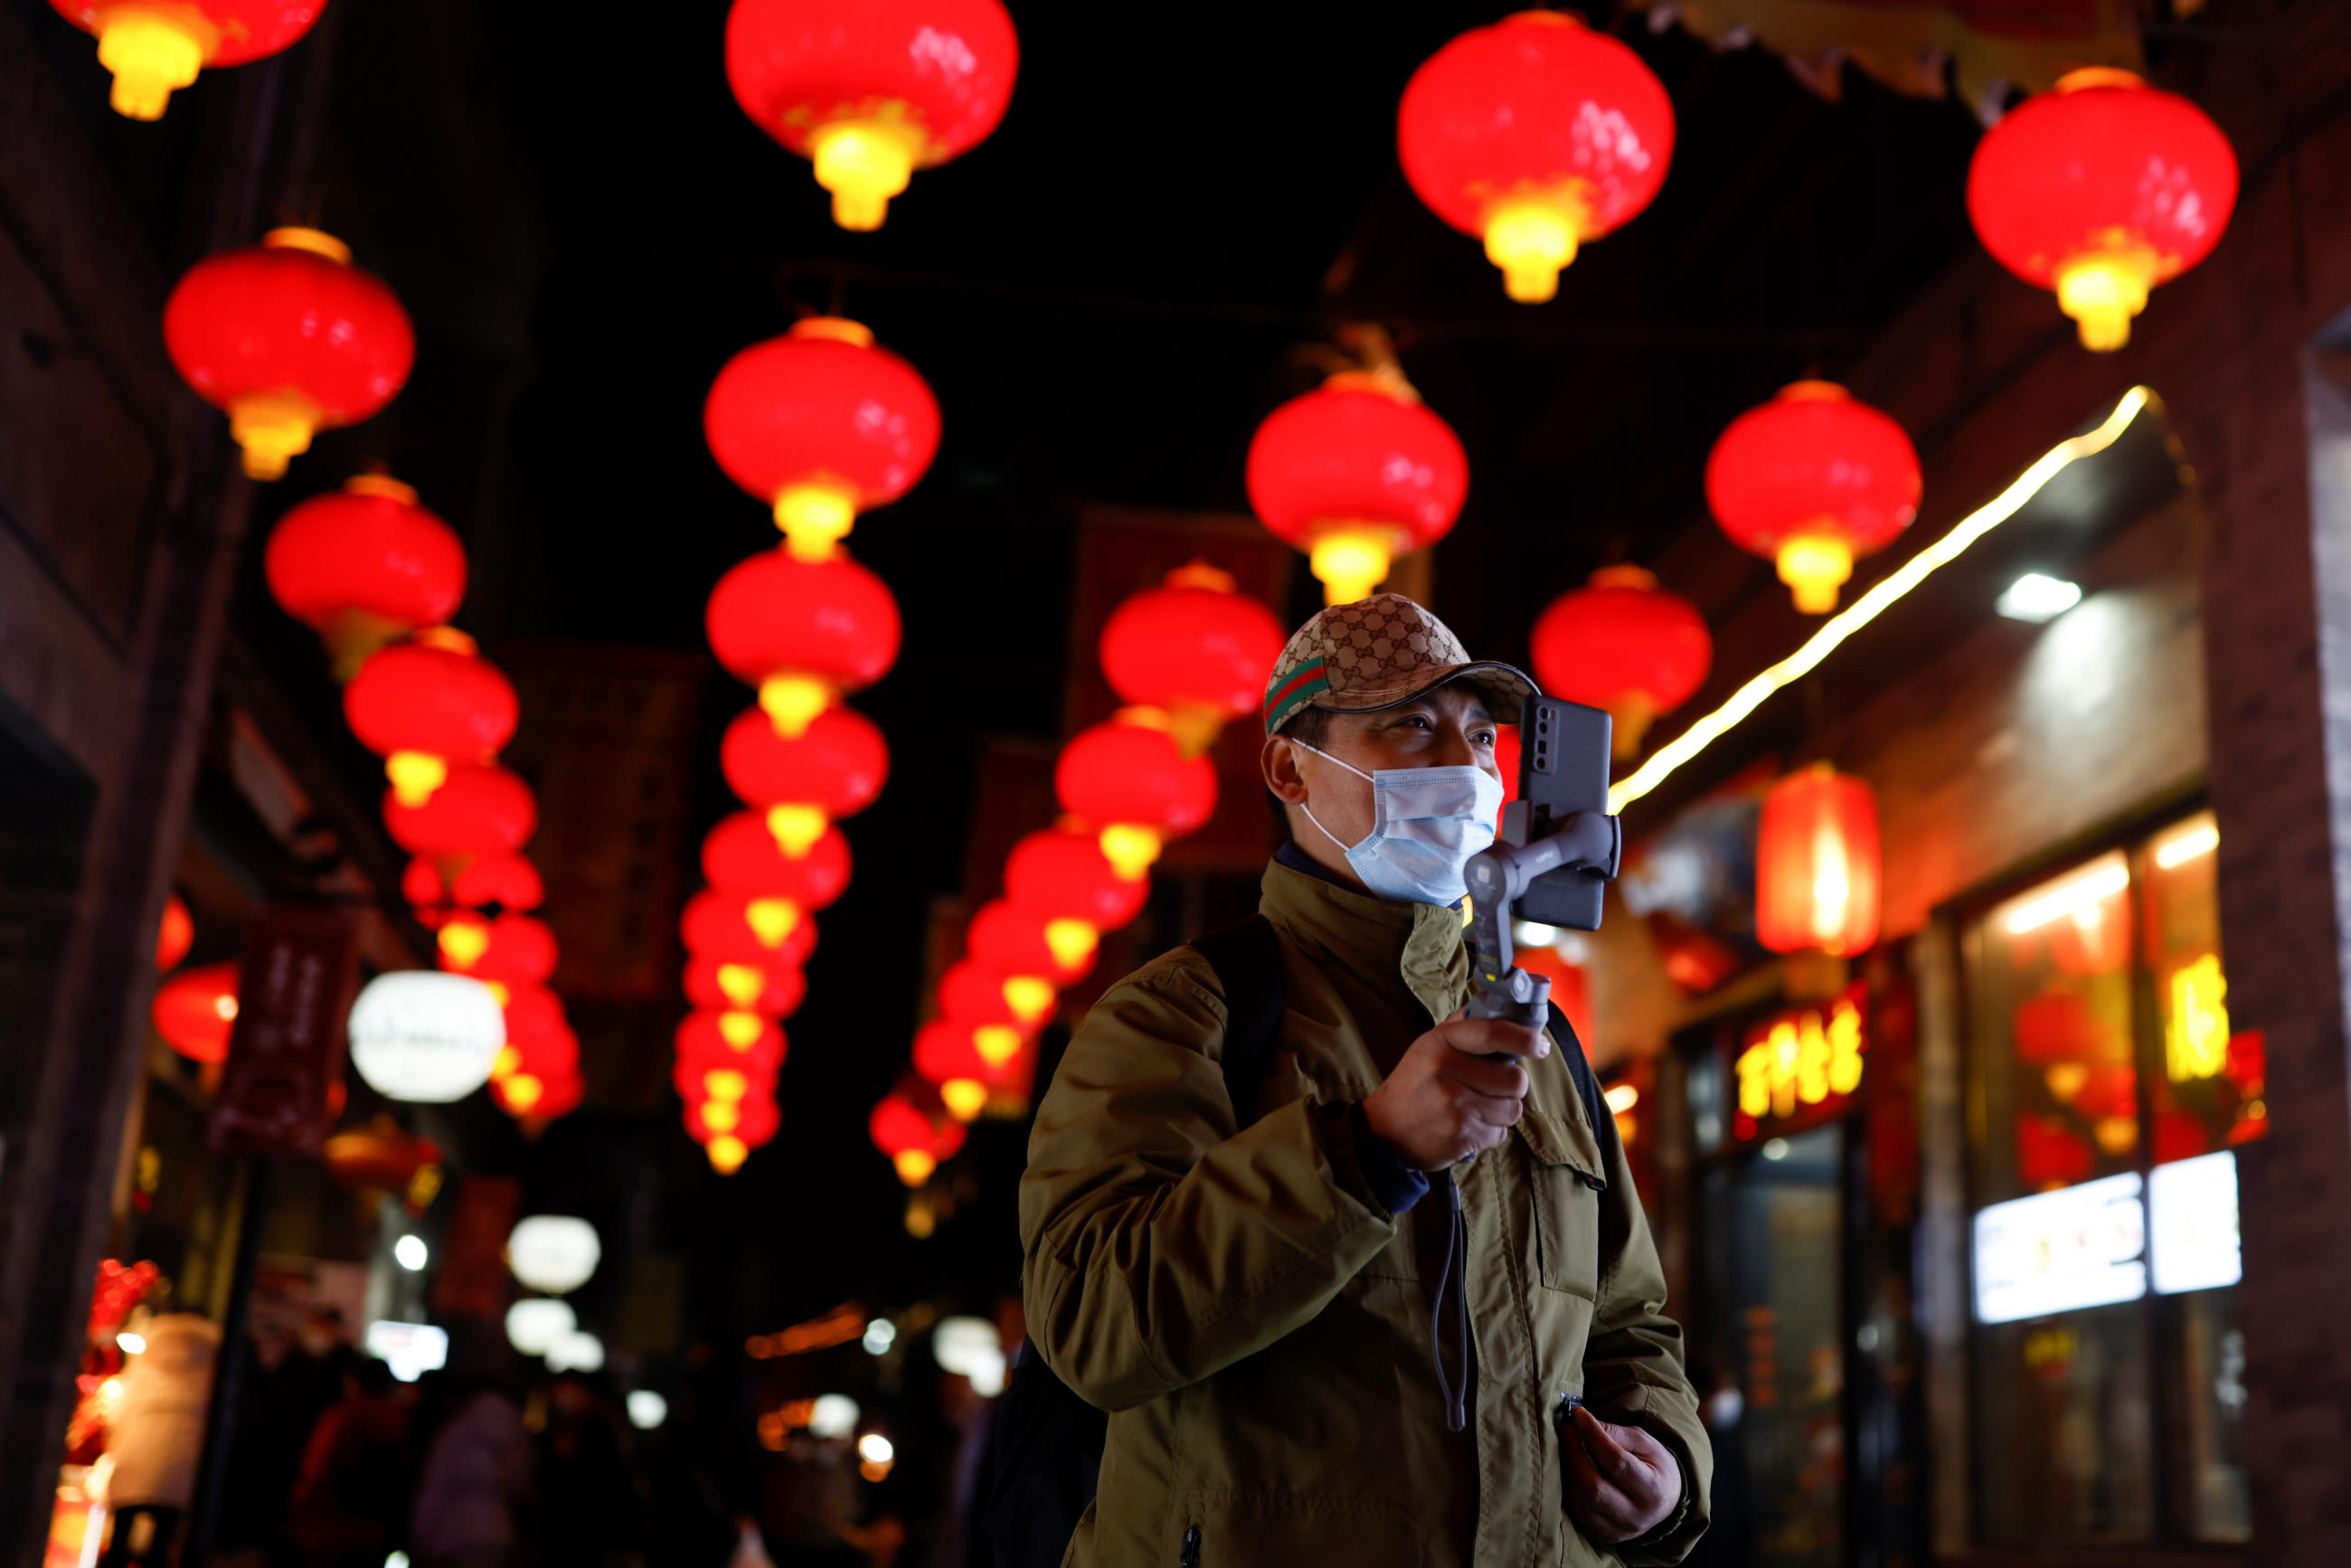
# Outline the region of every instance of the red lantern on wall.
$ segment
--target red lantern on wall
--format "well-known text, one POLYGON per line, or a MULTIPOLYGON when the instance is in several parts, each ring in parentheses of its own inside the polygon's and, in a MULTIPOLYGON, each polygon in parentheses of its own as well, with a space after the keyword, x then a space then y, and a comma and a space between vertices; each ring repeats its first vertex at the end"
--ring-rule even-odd
POLYGON ((1102 668, 1113 690, 1128 704, 1155 707, 1168 713, 1175 735, 1188 756, 1206 751, 1225 722, 1257 712, 1287 634, 1267 606, 1237 592, 1231 575, 1199 561, 1170 572, 1162 586, 1134 594, 1121 603, 1106 622, 1098 645, 1102 668))
POLYGON ((1883 875, 1875 793, 1864 779, 1836 773, 1824 763, 1790 777, 1772 786, 1762 802, 1757 853, 1757 939, 1766 949, 1782 954, 1815 949, 1838 956, 1855 956, 1876 944, 1883 875))
POLYGON ((303 501, 287 513, 270 537, 264 569, 272 594, 282 609, 319 633, 335 655, 340 674, 348 679, 368 653, 408 632, 445 622, 455 614, 467 582, 467 559, 457 536, 436 516, 421 506, 413 488, 381 475, 362 475, 349 480, 341 490, 303 501))
POLYGON ((1093 936, 1089 927, 1081 944, 1072 949, 1058 949, 1049 935, 1049 921, 1036 914, 1015 908, 1008 901, 998 899, 983 905, 972 919, 965 937, 971 956, 1007 974, 1032 976, 1056 989, 1080 978, 1092 967, 1094 953, 1093 936))
POLYGON ((1776 560, 1780 578, 1792 589, 1797 608, 1810 614, 1832 611, 1856 559, 1878 550, 1906 529, 1917 513, 1923 485, 1918 457, 1898 423, 1831 382, 1802 381, 1734 421, 1719 438, 1708 459, 1705 485, 1710 509, 1726 534, 1743 549, 1776 560))
POLYGON ((2228 225, 2238 191, 2238 167, 2229 140, 2196 105, 2116 68, 2088 68, 2072 72, 2001 120, 1980 142, 1970 171, 1967 204, 1980 239, 2000 262, 2025 281, 2054 291, 2064 312, 2077 322, 2083 346, 2097 351, 2120 348, 2152 287, 2177 277, 2209 256, 2228 225))
POLYGON ((168 5, 148 0, 51 0, 55 9, 99 41, 99 60, 112 75, 111 106, 122 116, 143 121, 158 120, 165 111, 170 93, 193 84, 203 68, 231 68, 274 55, 298 40, 314 25, 327 0, 173 0, 168 5))
POLYGON ((815 716, 797 737, 782 736, 761 711, 747 711, 731 724, 722 742, 721 768, 736 794, 761 815, 778 846, 788 854, 804 854, 826 831, 831 822, 860 812, 876 799, 887 780, 888 749, 882 733, 871 721, 851 708, 835 707, 815 716))
POLYGON ((1217 792, 1217 772, 1208 758, 1184 753, 1165 715, 1155 709, 1131 708, 1071 739, 1055 767, 1055 787, 1063 810, 1098 831, 1101 849, 1119 875, 1131 881, 1144 876, 1158 858, 1165 839, 1196 831, 1214 814, 1217 792))
POLYGON ((181 374, 204 400, 227 412, 249 476, 266 481, 282 476, 290 457, 308 450, 314 432, 355 423, 375 413, 402 389, 413 363, 414 343, 410 321, 392 291, 373 277, 350 266, 349 248, 316 229, 283 228, 272 231, 258 247, 216 255, 198 264, 181 280, 167 302, 163 325, 167 350, 181 374))
POLYGON ((939 407, 924 379, 902 359, 876 346, 868 328, 836 317, 799 321, 788 334, 743 350, 721 370, 706 399, 703 416, 706 441, 720 465, 740 487, 771 507, 792 555, 810 561, 830 558, 859 513, 898 499, 920 479, 935 454, 940 434, 939 407))
POLYGON ((689 955, 719 962, 763 966, 775 962, 794 966, 803 965, 816 945, 816 921, 805 915, 792 924, 778 946, 768 946, 755 932, 747 900, 705 890, 689 900, 681 920, 682 937, 689 955))
POLYGON ((450 627, 422 630, 411 642, 381 649, 369 658, 344 690, 345 716, 360 742, 385 758, 385 769, 395 797, 408 806, 423 806, 445 778, 450 761, 489 762, 511 737, 519 718, 518 700, 510 683, 493 664, 478 656, 473 639, 450 627))
POLYGON ((1547 695, 1605 709, 1612 715, 1614 752, 1620 760, 1638 754, 1650 722, 1687 700, 1703 685, 1710 666, 1712 643, 1701 615, 1689 601, 1659 588, 1652 573, 1626 564, 1595 571, 1587 587, 1561 596, 1540 617, 1532 633, 1532 664, 1547 695))
POLYGON ((1394 557, 1429 545, 1451 529, 1467 493, 1467 456, 1449 425, 1426 408, 1399 373, 1384 371, 1342 372, 1319 389, 1278 407, 1257 430, 1247 459, 1247 486, 1252 507, 1266 528, 1280 539, 1309 552, 1311 569, 1333 605, 1367 597, 1387 574, 1394 557))
POLYGON ((727 962, 698 956, 688 958, 684 986, 689 1005, 696 1009, 748 1011, 777 1019, 791 1016, 805 997, 806 981, 799 966, 771 956, 765 963, 727 962))
POLYGON ((830 906, 846 890, 852 871, 848 843, 837 829, 828 829, 801 856, 786 856, 760 818, 744 811, 724 820, 705 841, 701 863, 711 887, 724 896, 741 899, 755 932, 766 946, 777 947, 806 914, 830 906))
POLYGON ((758 689, 760 704, 782 736, 796 737, 841 695, 870 685, 886 673, 897 657, 902 628, 894 598, 880 579, 839 552, 821 561, 806 561, 778 549, 754 557, 731 569, 716 585, 706 609, 706 627, 712 649, 732 674, 758 689))
POLYGON ((193 920, 185 903, 174 893, 169 896, 159 924, 155 965, 160 972, 175 968, 186 956, 194 940, 193 920))
POLYGON ((727 78, 736 99, 753 121, 792 152, 811 160, 818 183, 831 194, 834 221, 844 229, 867 232, 882 225, 889 200, 905 190, 914 169, 935 166, 967 152, 992 132, 1008 103, 1019 65, 1018 40, 1010 19, 998 0, 856 0, 852 4, 781 0, 737 0, 728 16, 726 44, 727 78))
POLYGON ((157 1031, 176 1052, 204 1065, 225 1061, 237 1011, 238 965, 230 961, 188 968, 165 979, 157 990, 151 1012, 157 1031))
POLYGON ((918 1186, 929 1179, 938 1164, 958 1153, 965 1140, 964 1127, 951 1120, 935 1120, 902 1095, 893 1094, 878 1103, 869 1121, 869 1131, 876 1146, 891 1158, 902 1179, 908 1186, 918 1186))
POLYGON ((385 826, 396 843, 412 854, 440 859, 517 851, 536 828, 536 801, 528 787, 510 772, 492 765, 459 764, 450 768, 443 783, 424 804, 411 808, 388 790, 384 805, 385 826))
POLYGON ((1005 874, 1007 900, 1017 908, 1047 920, 1047 936, 1055 952, 1071 962, 1081 951, 1090 954, 1094 934, 1124 926, 1140 914, 1149 894, 1147 878, 1122 878, 1100 848, 1096 834, 1078 830, 1054 829, 1030 833, 1018 842, 1008 858, 1005 874))
POLYGON ((1398 114, 1398 147, 1405 175, 1416 193, 1444 222, 1481 239, 1514 301, 1540 302, 1554 297, 1560 270, 1573 260, 1581 245, 1613 232, 1646 208, 1664 183, 1676 141, 1673 106, 1659 80, 1629 47, 1564 13, 1529 10, 1458 37, 1420 67, 1406 86, 1398 114))

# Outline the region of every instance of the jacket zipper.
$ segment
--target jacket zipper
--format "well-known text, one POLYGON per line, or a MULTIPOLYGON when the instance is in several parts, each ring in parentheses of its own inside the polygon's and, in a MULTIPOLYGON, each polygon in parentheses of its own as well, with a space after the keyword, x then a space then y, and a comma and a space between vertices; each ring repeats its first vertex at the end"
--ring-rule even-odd
POLYGON ((1182 1554, 1179 1560, 1179 1568, 1200 1568, 1201 1531, 1196 1524, 1188 1527, 1184 1539, 1182 1554))

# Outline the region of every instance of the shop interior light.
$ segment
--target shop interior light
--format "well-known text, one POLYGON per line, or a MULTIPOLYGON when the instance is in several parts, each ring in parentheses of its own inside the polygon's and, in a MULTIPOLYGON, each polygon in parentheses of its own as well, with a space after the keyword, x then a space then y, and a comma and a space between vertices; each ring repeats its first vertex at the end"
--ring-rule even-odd
POLYGON ((862 1458, 875 1465, 888 1465, 894 1459, 894 1447, 891 1440, 880 1433, 869 1432, 858 1439, 857 1448, 862 1458))
POLYGON ((147 1348, 147 1343, 143 1336, 135 1333, 122 1332, 116 1336, 117 1346, 127 1355, 134 1355, 143 1354, 147 1348))
POLYGON ((1620 1083, 1611 1087, 1605 1092, 1604 1100, 1610 1111, 1615 1114, 1622 1115, 1631 1111, 1639 1101, 1639 1092, 1636 1087, 1628 1083, 1620 1083))
POLYGON ((2111 447, 2158 399, 2150 388, 2134 385, 2096 428, 2062 442, 2044 454, 2000 493, 1833 616, 1792 653, 1749 680, 1718 708, 1657 750, 1639 769, 1612 786, 1607 810, 1615 814, 1659 788, 1666 779, 1747 718, 1771 695, 1814 670, 1839 646, 2027 505, 2052 479, 2076 462, 2096 455, 2111 447))
POLYGON ((862 1416, 861 1408, 853 1399, 839 1394, 827 1394, 814 1400, 806 1424, 811 1435, 820 1438, 834 1439, 846 1437, 854 1432, 862 1416))
POLYGON ((868 1325, 862 1343, 868 1353, 877 1357, 886 1354, 893 1345, 898 1333, 894 1326, 888 1319, 875 1319, 868 1325))
POLYGON ((1557 945, 1561 936, 1560 928, 1539 922, 1521 920, 1514 923, 1513 938, 1517 946, 1530 947, 1548 947, 1557 945))
POLYGON ((2189 827, 2158 844, 2154 852, 2154 860, 2158 870, 2173 870, 2217 849, 2220 840, 2217 825, 2210 821, 2189 827))
POLYGON ((426 1243, 420 1238, 413 1234, 405 1234, 399 1238, 393 1248, 393 1257, 401 1267, 412 1272, 423 1271, 429 1260, 429 1252, 426 1243))
POLYGON ((2084 594, 2078 584, 2035 572, 2021 576, 1997 601, 1995 608, 2002 617, 2032 623, 2046 623, 2078 604, 2084 594))
POLYGON ((1761 1151, 1763 1159, 1775 1162, 1786 1160, 1790 1152, 1790 1145, 1785 1138, 1774 1137, 1765 1143, 1761 1151))
POLYGON ((2117 856, 2101 862, 2012 907, 2004 925, 2011 935, 2024 936, 2067 916, 2078 915, 2126 891, 2129 882, 2127 865, 2117 856))
POLYGON ((655 1391, 640 1389, 630 1392, 626 1398, 626 1411, 632 1425, 640 1430, 654 1430, 665 1422, 668 1408, 664 1396, 655 1391))

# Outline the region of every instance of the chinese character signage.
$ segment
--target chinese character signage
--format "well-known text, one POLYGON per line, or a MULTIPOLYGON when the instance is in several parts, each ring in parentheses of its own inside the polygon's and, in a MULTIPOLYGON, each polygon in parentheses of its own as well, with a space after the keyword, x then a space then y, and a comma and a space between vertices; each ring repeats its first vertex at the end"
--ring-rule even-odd
POLYGON ((325 1135, 329 1091, 340 1074, 345 1023, 356 972, 356 931, 350 914, 329 904, 282 904, 269 906, 250 926, 237 979, 239 1005, 221 1091, 211 1122, 210 1140, 214 1150, 317 1156, 325 1135))
POLYGON ((1865 987, 1857 984, 1830 1001, 1778 1014, 1748 1030, 1734 1064, 1737 1101, 1733 1129, 1741 1142, 1759 1138, 1798 1118, 1808 1121, 1848 1100, 1862 1084, 1867 1043, 1865 1022, 1865 987))

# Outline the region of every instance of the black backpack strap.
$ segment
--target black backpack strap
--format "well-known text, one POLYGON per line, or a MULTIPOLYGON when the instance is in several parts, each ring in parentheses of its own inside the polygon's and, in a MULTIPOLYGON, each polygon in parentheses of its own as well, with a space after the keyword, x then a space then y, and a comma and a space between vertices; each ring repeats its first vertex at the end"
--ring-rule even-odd
POLYGON ((1285 1009, 1280 937, 1263 914, 1255 914, 1238 923, 1193 939, 1188 945, 1202 955, 1217 973, 1225 997, 1228 1019, 1221 1066, 1228 1095, 1238 1126, 1246 1127, 1255 1120, 1259 1086, 1273 1051, 1285 1009))

